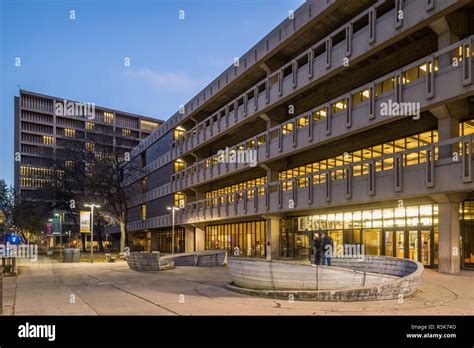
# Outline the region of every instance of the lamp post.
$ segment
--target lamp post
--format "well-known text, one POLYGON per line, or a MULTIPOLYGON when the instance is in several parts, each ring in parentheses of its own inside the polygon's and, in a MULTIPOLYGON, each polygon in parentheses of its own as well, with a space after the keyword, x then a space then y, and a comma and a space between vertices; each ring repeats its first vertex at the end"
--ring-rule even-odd
POLYGON ((87 204, 83 205, 86 207, 90 207, 91 209, 91 231, 90 246, 90 250, 91 258, 90 262, 93 263, 93 239, 94 221, 94 208, 100 208, 100 205, 92 204, 87 204))
MULTIPOLYGON (((44 236, 46 237, 47 249, 48 252, 49 250, 50 242, 49 235, 44 236)), ((51 218, 49 219, 48 220, 49 223, 53 223, 55 221, 51 218)), ((55 252, 55 243, 54 243, 53 244, 53 255, 55 252)), ((54 227, 53 229, 53 238, 54 236, 54 227)), ((53 239, 53 243, 54 241, 53 239)))
POLYGON ((178 211, 179 209, 180 208, 173 206, 174 207, 169 207, 168 205, 167 210, 170 210, 172 213, 172 244, 171 248, 172 250, 172 254, 174 254, 174 245, 175 235, 174 231, 175 219, 175 211, 178 211))
POLYGON ((62 258, 62 224, 63 218, 62 213, 57 213, 53 215, 59 218, 59 225, 60 243, 60 258, 62 258))

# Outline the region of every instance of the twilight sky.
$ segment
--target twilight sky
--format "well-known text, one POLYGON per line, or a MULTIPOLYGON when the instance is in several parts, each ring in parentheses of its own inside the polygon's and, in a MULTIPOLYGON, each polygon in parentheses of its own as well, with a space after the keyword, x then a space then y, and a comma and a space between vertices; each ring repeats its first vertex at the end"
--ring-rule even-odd
POLYGON ((284 19, 288 15, 288 11, 297 9, 305 0, 0 0, 0 177, 13 185, 13 99, 20 89, 81 101, 93 102, 97 105, 163 119, 169 118, 178 108, 179 104, 184 104, 230 65, 234 58, 242 55, 284 19), (124 67, 124 60, 127 56, 130 60, 130 67, 124 67), (21 67, 15 67, 15 58, 21 58, 21 67), (180 10, 184 10, 185 20, 178 19, 180 10), (70 19, 73 10, 76 18, 70 19))

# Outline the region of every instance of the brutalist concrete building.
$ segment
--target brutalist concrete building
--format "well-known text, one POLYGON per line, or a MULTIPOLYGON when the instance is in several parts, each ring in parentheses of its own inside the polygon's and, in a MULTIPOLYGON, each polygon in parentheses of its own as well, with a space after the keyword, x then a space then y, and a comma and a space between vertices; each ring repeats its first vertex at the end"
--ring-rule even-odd
POLYGON ((132 155, 145 169, 131 184, 141 188, 142 194, 132 197, 130 204, 128 230, 133 249, 171 251, 173 215, 169 209, 175 207, 174 250, 179 251, 222 249, 241 256, 274 259, 308 259, 312 241, 318 233, 327 232, 334 240, 336 252, 344 252, 346 245, 362 246, 366 255, 384 255, 413 259, 446 273, 474 266, 474 227, 472 135, 474 131, 474 82, 473 73, 474 1, 450 0, 395 0, 313 1, 306 2, 180 109, 132 151, 132 155))
MULTIPOLYGON (((148 137, 163 121, 152 118, 97 106, 91 103, 73 101, 23 90, 19 90, 19 96, 15 98, 15 137, 14 141, 15 159, 15 188, 21 199, 30 201, 41 200, 41 190, 49 185, 54 163, 54 158, 68 158, 69 151, 82 149, 97 153, 122 155, 130 151, 142 140, 148 137)), ((74 166, 74 163, 65 163, 65 167, 74 166)))

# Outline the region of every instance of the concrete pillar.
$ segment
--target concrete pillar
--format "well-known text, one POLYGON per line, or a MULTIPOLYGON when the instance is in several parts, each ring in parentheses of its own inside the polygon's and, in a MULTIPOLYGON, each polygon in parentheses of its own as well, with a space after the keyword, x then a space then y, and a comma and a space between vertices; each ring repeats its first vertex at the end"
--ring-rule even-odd
MULTIPOLYGON (((457 137, 459 137, 459 120, 453 117, 449 116, 449 117, 438 119, 438 137, 439 141, 441 141, 457 137)), ((439 152, 439 158, 448 158, 453 157, 453 153, 459 151, 458 144, 451 144, 453 145, 440 147, 439 152)))
MULTIPOLYGON (((430 24, 430 28, 435 32, 438 37, 438 51, 450 45, 455 42, 459 41, 459 37, 453 33, 446 18, 447 17, 443 17, 430 24)), ((442 55, 439 59, 439 70, 451 64, 451 57, 448 55, 442 55)))
POLYGON ((192 226, 185 226, 185 252, 194 252, 194 246, 195 234, 194 227, 192 226))
POLYGON ((278 259, 280 256, 280 217, 268 216, 264 218, 266 218, 266 260, 278 259))
POLYGON ((459 273, 460 271, 461 258, 460 241, 460 232, 459 209, 460 202, 465 198, 466 194, 459 193, 457 194, 436 194, 431 196, 438 204, 438 271, 445 273, 459 273))
POLYGON ((158 251, 158 233, 160 232, 151 232, 151 251, 158 251))
POLYGON ((203 225, 196 225, 195 228, 195 240, 196 250, 194 251, 204 251, 205 249, 205 226, 203 225))
MULTIPOLYGON (((442 105, 431 110, 430 109, 431 113, 435 115, 438 120, 438 140, 441 141, 451 139, 459 136, 459 120, 455 113, 451 112, 446 105, 442 105)), ((458 144, 450 144, 452 145, 443 146, 439 148, 439 158, 453 158, 453 153, 459 151, 458 144)))
POLYGON ((438 262, 438 271, 445 273, 458 273, 460 270, 460 232, 459 209, 459 203, 445 202, 447 203, 439 203, 439 217, 438 262))

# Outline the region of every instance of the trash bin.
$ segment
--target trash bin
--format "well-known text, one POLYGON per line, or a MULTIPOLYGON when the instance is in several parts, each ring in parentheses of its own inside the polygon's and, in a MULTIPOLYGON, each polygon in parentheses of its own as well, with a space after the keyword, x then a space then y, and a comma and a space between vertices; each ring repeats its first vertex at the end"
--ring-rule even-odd
POLYGON ((64 262, 80 262, 80 249, 67 248, 65 249, 64 250, 64 262))
POLYGON ((73 262, 73 250, 75 249, 69 248, 65 248, 64 251, 64 262, 73 262))
POLYGON ((80 249, 73 249, 72 260, 72 262, 80 262, 80 249))

